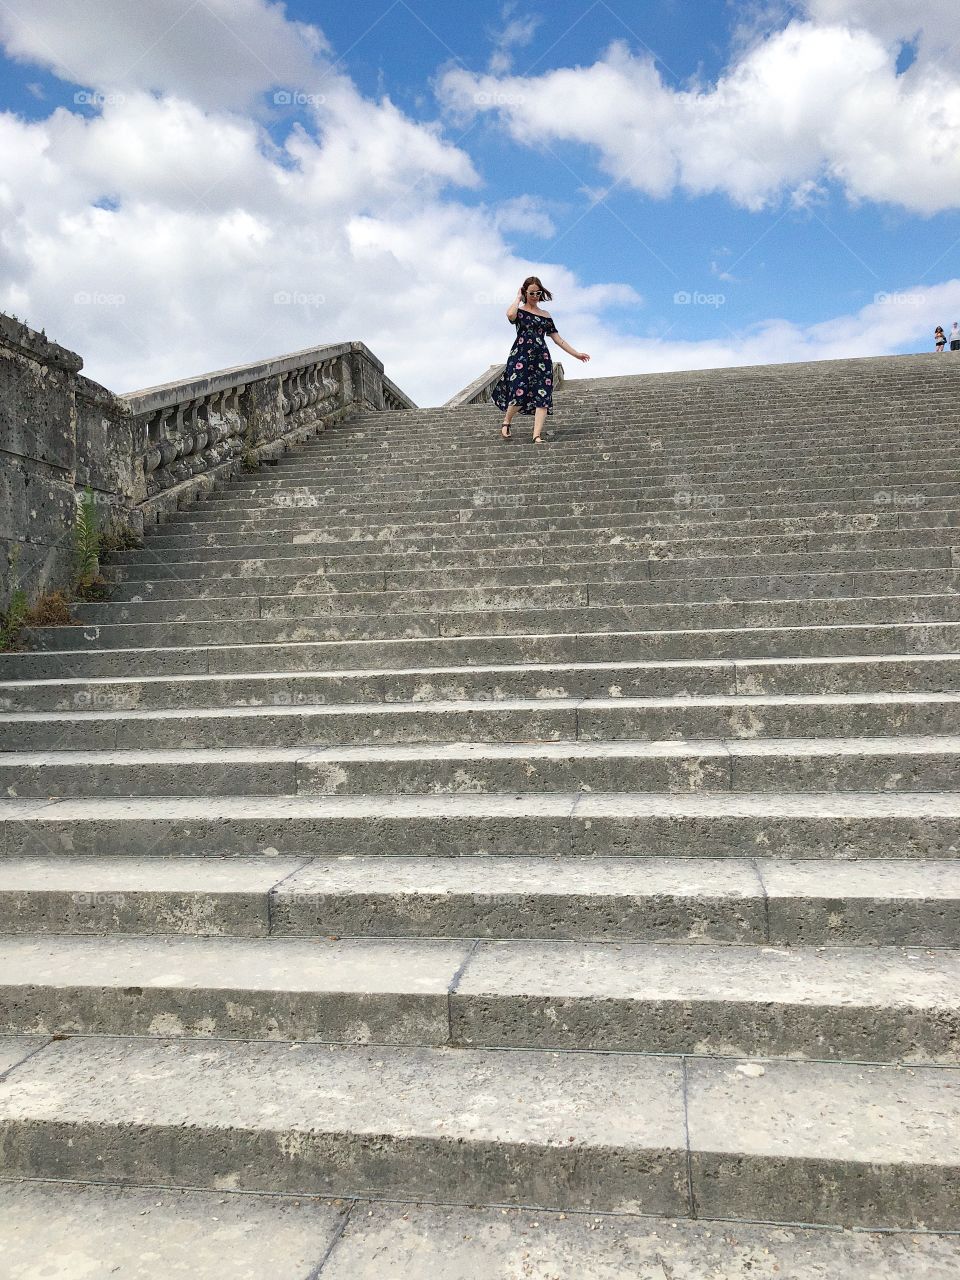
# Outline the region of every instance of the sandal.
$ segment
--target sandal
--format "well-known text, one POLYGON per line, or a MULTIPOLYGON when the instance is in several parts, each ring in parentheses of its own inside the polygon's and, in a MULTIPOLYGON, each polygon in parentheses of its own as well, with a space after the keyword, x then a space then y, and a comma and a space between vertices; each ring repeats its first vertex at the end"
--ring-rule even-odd
POLYGON ((501 425, 500 436, 505 440, 511 439, 510 424, 505 420, 501 425))
POLYGON ((538 444, 543 444, 541 433, 535 433, 532 437, 533 443, 538 444))

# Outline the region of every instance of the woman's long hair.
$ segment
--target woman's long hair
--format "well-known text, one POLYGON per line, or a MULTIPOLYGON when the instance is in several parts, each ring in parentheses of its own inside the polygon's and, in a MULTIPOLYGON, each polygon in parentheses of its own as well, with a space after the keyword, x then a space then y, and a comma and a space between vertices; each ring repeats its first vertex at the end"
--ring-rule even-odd
POLYGON ((522 291, 524 302, 526 297, 527 291, 531 285, 535 285, 541 290, 541 302, 552 300, 552 294, 546 290, 539 277, 531 276, 524 281, 522 287, 522 291))

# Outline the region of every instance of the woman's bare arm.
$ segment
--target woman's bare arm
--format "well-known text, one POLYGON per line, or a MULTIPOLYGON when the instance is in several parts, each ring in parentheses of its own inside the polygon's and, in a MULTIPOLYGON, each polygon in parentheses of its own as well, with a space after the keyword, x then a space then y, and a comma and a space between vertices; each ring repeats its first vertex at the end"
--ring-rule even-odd
POLYGON ((506 314, 508 319, 511 323, 515 323, 519 307, 522 300, 522 295, 519 290, 516 298, 507 309, 506 314))
POLYGON ((557 332, 549 335, 556 344, 562 349, 575 358, 584 362, 589 361, 590 357, 588 354, 577 351, 566 342, 557 332))

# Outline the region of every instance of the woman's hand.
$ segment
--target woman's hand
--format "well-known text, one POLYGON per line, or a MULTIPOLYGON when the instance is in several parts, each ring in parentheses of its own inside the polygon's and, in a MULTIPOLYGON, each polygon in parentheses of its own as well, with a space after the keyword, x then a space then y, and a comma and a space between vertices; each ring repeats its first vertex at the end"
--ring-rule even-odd
POLYGON ((577 353, 573 353, 577 359, 584 363, 588 362, 591 358, 589 354, 580 352, 575 352, 577 353))

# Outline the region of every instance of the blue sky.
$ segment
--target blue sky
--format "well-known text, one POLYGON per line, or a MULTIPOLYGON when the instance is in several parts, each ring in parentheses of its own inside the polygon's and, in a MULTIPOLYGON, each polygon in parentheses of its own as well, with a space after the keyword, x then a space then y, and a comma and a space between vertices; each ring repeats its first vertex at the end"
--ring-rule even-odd
POLYGON ((0 305, 81 353, 90 375, 120 391, 319 343, 362 337, 420 403, 440 402, 502 355, 510 336, 501 313, 528 270, 544 275, 563 336, 592 355, 591 374, 929 349, 933 326, 960 318, 956 260, 960 240, 960 5, 874 0, 681 4, 678 0, 455 4, 446 0, 358 0, 350 5, 266 0, 84 0, 11 0, 0 8, 0 137, 8 158, 0 184, 0 305))

